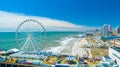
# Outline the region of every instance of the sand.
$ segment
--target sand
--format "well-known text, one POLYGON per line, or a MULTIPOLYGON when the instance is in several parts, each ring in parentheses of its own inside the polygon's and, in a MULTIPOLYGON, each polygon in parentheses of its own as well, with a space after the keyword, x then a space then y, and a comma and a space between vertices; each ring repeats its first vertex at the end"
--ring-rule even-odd
POLYGON ((74 56, 78 55, 76 56, 82 57, 83 57, 83 56, 88 54, 87 50, 88 52, 88 50, 84 48, 82 48, 83 45, 88 44, 87 40, 84 38, 77 38, 76 40, 69 44, 69 46, 63 50, 62 51, 61 53, 70 55, 74 56))
POLYGON ((87 44, 87 40, 85 38, 81 38, 79 39, 75 42, 73 47, 72 50, 72 55, 76 56, 74 55, 76 55, 80 57, 83 57, 84 55, 88 55, 87 54, 86 50, 87 51, 85 48, 82 48, 83 45, 87 44))

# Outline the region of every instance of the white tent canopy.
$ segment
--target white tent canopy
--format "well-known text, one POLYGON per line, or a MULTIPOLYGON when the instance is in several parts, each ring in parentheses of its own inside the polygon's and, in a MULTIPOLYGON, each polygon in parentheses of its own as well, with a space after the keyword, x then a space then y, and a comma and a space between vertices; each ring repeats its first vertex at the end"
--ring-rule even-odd
POLYGON ((38 55, 30 54, 32 55, 28 54, 23 54, 19 52, 20 53, 16 53, 9 56, 11 57, 18 58, 27 58, 25 59, 29 58, 38 59, 46 57, 43 55, 38 55))
POLYGON ((15 52, 19 52, 19 50, 15 48, 8 50, 7 53, 15 52))

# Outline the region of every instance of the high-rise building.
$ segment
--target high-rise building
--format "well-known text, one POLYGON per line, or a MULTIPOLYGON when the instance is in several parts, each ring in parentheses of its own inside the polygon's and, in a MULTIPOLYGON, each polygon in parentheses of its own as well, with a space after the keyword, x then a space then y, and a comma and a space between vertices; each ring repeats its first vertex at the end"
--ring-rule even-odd
POLYGON ((112 32, 112 28, 111 25, 108 25, 108 31, 109 33, 112 32))
POLYGON ((108 26, 109 25, 105 24, 103 26, 103 33, 104 35, 108 35, 108 26))
POLYGON ((120 34, 120 27, 118 25, 116 28, 116 34, 120 34))
POLYGON ((105 24, 104 24, 102 29, 102 33, 107 36, 108 35, 110 35, 112 31, 112 29, 111 25, 105 24))

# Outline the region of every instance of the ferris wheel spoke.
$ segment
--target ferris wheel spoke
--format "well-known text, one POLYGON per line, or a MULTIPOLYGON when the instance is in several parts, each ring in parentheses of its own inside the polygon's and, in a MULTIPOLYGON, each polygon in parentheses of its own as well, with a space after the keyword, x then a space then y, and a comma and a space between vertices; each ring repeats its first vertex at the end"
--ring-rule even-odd
POLYGON ((46 35, 45 31, 46 33, 45 29, 42 24, 35 20, 28 19, 28 20, 23 21, 18 27, 16 31, 17 33, 16 34, 17 44, 21 47, 21 51, 24 52, 34 52, 39 51, 43 49, 46 41, 46 35))
POLYGON ((42 39, 34 38, 35 40, 41 43, 42 43, 43 40, 42 39))
POLYGON ((40 48, 38 44, 37 45, 37 41, 33 39, 33 41, 34 45, 37 50, 41 50, 38 48, 40 48))
POLYGON ((37 45, 40 47, 38 48, 43 47, 44 43, 43 44, 42 40, 34 39, 36 43, 37 42, 39 43, 37 45))
POLYGON ((26 39, 22 40, 24 41, 19 42, 19 47, 23 47, 21 46, 25 43, 26 39))

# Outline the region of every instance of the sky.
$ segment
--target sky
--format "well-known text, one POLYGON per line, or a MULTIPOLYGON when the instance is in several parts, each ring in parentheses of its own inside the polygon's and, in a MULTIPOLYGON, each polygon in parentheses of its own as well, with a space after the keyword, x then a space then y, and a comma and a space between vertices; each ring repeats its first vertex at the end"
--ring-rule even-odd
MULTIPOLYGON (((64 25, 63 24, 63 28, 65 26, 66 27, 70 26, 71 27, 75 26, 82 29, 85 28, 85 29, 88 28, 99 27, 103 25, 104 24, 109 24, 113 26, 114 27, 118 26, 120 22, 120 0, 0 0, 0 13, 1 11, 0 17, 4 16, 3 15, 3 14, 7 16, 5 17, 1 18, 2 20, 4 18, 2 21, 0 19, 0 22, 10 22, 12 23, 15 17, 13 16, 16 15, 18 17, 22 17, 24 18, 30 16, 40 18, 46 18, 48 19, 60 21, 61 26, 63 22, 61 22, 62 21, 66 22, 68 24, 64 25), (13 18, 7 18, 8 16, 9 13, 13 18), (12 21, 6 21, 5 19, 9 19, 13 19, 12 21), (81 28, 82 27, 84 28, 81 28)), ((16 20, 15 22, 21 22, 17 20, 16 20)), ((54 25, 59 27, 59 25, 54 25)), ((2 24, 1 25, 2 27, 2 24)))

